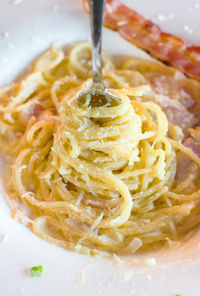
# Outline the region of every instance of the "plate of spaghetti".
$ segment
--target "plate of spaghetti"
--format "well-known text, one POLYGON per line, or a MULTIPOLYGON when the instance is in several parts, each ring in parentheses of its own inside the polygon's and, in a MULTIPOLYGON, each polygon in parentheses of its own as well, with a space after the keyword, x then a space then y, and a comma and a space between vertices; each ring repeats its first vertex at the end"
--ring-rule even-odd
MULTIPOLYGON (((168 34, 167 23, 172 22, 177 14, 175 25, 182 20, 178 18, 180 11, 172 3, 167 6, 168 14, 159 13, 159 1, 154 0, 155 7, 149 7, 149 2, 144 0, 139 4, 128 3, 118 0, 107 0, 105 11, 105 28, 103 58, 103 77, 106 88, 121 99, 121 104, 114 106, 93 106, 89 96, 83 106, 79 105, 77 99, 80 92, 92 86, 91 47, 89 40, 88 1, 76 3, 68 1, 43 1, 16 1, 0 4, 0 10, 20 20, 15 26, 3 16, 1 22, 3 30, 1 41, 2 50, 0 57, 2 63, 0 79, 0 135, 1 173, 0 223, 1 259, 3 268, 1 275, 4 295, 34 295, 39 292, 54 295, 119 295, 155 296, 160 295, 197 295, 198 273, 200 269, 199 241, 200 207, 200 47, 193 45, 198 38, 185 23, 183 33, 172 29, 168 34), (145 4, 153 11, 146 14, 139 5, 145 4), (32 11, 28 16, 23 15, 27 8, 32 11), (12 279, 13 286, 7 284, 8 277, 12 279), (159 26, 151 21, 166 22, 159 26), (30 277, 42 277, 37 280, 30 277)), ((199 7, 198 3, 191 4, 184 0, 184 6, 191 14, 191 21, 199 7)))

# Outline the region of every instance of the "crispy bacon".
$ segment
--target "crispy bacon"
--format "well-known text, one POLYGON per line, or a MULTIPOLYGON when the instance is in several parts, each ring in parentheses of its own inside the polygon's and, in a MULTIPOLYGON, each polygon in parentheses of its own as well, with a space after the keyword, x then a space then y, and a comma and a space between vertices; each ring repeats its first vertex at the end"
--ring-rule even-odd
POLYGON ((46 122, 51 121, 49 122, 54 121, 56 121, 57 120, 56 113, 55 109, 51 108, 47 109, 43 111, 39 114, 38 119, 40 121, 48 121, 46 122))
POLYGON ((175 180, 175 185, 177 186, 181 183, 189 177, 187 176, 193 177, 191 176, 196 176, 198 169, 194 162, 189 158, 185 156, 185 154, 181 152, 179 152, 178 151, 176 160, 177 164, 175 180))
MULTIPOLYGON (((113 30, 118 31, 120 35, 140 48, 148 52, 152 56, 178 69, 187 75, 197 80, 200 80, 200 47, 196 46, 190 46, 181 39, 171 34, 162 32, 161 28, 149 20, 146 19, 135 11, 123 4, 118 0, 107 0, 106 4, 105 21, 105 26, 113 30)), ((84 0, 84 7, 87 12, 89 9, 88 4, 88 0, 84 0)))
POLYGON ((35 103, 28 106, 28 107, 23 110, 22 111, 20 114, 20 119, 22 123, 26 125, 27 124, 29 119, 31 119, 29 118, 33 116, 37 118, 38 118, 41 112, 42 112, 42 108, 39 103, 35 103))

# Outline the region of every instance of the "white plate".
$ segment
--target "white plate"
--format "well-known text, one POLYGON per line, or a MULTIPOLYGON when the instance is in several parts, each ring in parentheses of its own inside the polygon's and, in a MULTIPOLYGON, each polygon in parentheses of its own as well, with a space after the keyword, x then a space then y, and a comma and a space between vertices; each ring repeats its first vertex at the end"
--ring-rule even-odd
MULTIPOLYGON (((101 259, 91 258, 69 252, 46 242, 37 237, 23 225, 11 219, 10 212, 4 198, 0 197, 0 242, 4 235, 7 239, 4 244, 0 244, 0 296, 18 296, 23 295, 28 296, 43 295, 74 296, 78 295, 85 296, 119 296, 123 295, 144 296, 173 296, 182 292, 186 296, 199 296, 200 252, 198 245, 198 236, 193 243, 193 247, 185 250, 181 249, 169 254, 159 255, 157 260, 159 264, 152 268, 137 267, 137 262, 143 262, 144 258, 134 257, 125 263, 117 265, 101 259), (30 267, 43 264, 45 275, 41 278, 31 278, 28 272, 30 267)), ((10 81, 35 57, 44 50, 53 42, 61 40, 60 44, 65 44, 89 39, 88 16, 83 12, 81 0, 26 0, 22 1, 0 0, 0 86, 10 81), (19 3, 14 6, 13 2, 19 3)), ((198 44, 200 35, 199 31, 200 21, 199 15, 200 11, 200 0, 171 0, 166 4, 165 0, 150 0, 130 1, 125 1, 147 17, 157 19, 157 23, 161 25, 165 30, 176 34, 195 44, 198 44)), ((117 33, 105 29, 104 46, 111 53, 123 53, 145 55, 120 38, 117 33)))

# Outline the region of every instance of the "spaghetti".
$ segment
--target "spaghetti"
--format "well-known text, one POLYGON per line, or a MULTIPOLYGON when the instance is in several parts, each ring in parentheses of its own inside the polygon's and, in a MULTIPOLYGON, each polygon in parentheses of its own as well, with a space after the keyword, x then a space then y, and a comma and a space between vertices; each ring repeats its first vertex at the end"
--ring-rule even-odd
MULTIPOLYGON (((166 105, 160 104, 160 97, 152 80, 156 72, 174 79, 178 72, 158 63, 131 58, 114 63, 108 54, 104 52, 104 80, 107 87, 115 94, 121 98, 122 104, 115 106, 92 107, 89 99, 81 108, 77 103, 77 94, 91 86, 91 50, 88 43, 79 43, 71 49, 68 56, 53 46, 36 61, 31 72, 19 83, 14 83, 0 89, 0 129, 1 151, 6 161, 8 175, 10 175, 5 184, 13 214, 18 217, 18 213, 29 209, 28 216, 34 233, 46 240, 68 249, 86 254, 132 254, 139 250, 144 250, 166 244, 170 241, 183 240, 189 232, 193 231, 200 222, 200 192, 199 175, 200 157, 182 143, 188 132, 167 119, 166 105), (185 161, 191 165, 193 174, 188 173, 183 177, 179 177, 180 165, 185 161)), ((198 83, 181 76, 176 85, 189 87, 195 99, 198 83)), ((196 119, 194 114, 192 118, 190 129, 194 124, 196 119)), ((184 110, 191 113, 179 102, 184 110)), ((173 99, 173 105, 178 99, 173 99)))

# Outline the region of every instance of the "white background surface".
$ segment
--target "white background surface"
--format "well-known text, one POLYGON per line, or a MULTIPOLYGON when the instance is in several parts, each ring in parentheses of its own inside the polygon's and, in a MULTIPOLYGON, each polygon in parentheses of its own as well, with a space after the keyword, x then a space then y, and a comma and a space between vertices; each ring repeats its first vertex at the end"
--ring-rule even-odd
MULTIPOLYGON (((7 239, 4 244, 0 244, 0 296, 33 296, 37 295, 60 296, 74 296, 78 295, 85 296, 125 296, 129 295, 138 296, 174 296, 182 292, 186 296, 200 296, 199 284, 200 266, 197 259, 200 258, 200 248, 196 250, 195 262, 187 250, 183 253, 177 251, 174 255, 164 258, 174 264, 167 265, 161 264, 153 268, 142 269, 134 264, 134 258, 129 259, 129 263, 115 265, 98 259, 90 258, 63 250, 44 241, 37 237, 22 225, 11 219, 9 210, 3 198, 0 196, 0 241, 5 235, 7 239), (30 278, 28 271, 34 265, 44 265, 44 276, 40 278, 30 278), (184 255, 193 266, 189 266, 185 259, 181 264, 180 260, 184 255)), ((15 6, 12 0, 0 0, 0 86, 10 81, 35 57, 44 50, 53 42, 61 39, 63 44, 89 39, 88 17, 83 13, 81 0, 25 0, 15 6)), ((177 34, 193 44, 200 44, 200 1, 186 0, 142 0, 136 1, 126 0, 128 4, 147 17, 153 19, 166 31, 177 34)), ((104 46, 110 53, 126 53, 134 55, 136 52, 130 44, 122 39, 114 32, 104 30, 104 46)), ((197 246, 198 237, 194 245, 197 246)))

